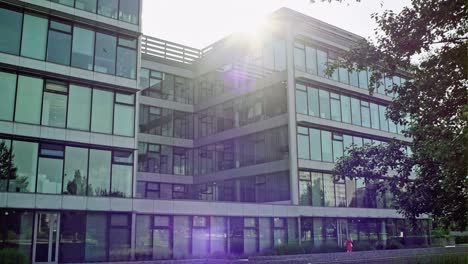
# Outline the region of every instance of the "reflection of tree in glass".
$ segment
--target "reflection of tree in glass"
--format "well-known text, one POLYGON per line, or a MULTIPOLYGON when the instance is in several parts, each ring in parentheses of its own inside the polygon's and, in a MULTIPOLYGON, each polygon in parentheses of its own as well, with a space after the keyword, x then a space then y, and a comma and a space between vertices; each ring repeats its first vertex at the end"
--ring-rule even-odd
MULTIPOLYGON (((93 191, 92 190, 91 185, 87 185, 86 180, 86 178, 82 177, 81 174, 80 170, 75 170, 74 176, 73 180, 68 182, 67 185, 67 190, 66 194, 77 195, 85 195, 86 193, 86 189, 93 191)), ((65 173, 65 179, 67 175, 65 173)))
POLYGON ((7 191, 7 185, 9 180, 14 180, 14 185, 16 190, 25 190, 28 185, 28 177, 19 177, 17 174, 17 169, 13 162, 14 155, 4 142, 0 142, 0 191, 7 191))
POLYGON ((121 191, 115 191, 117 190, 111 191, 106 190, 108 189, 100 188, 96 188, 95 193, 96 196, 100 196, 117 197, 126 197, 125 193, 121 191))

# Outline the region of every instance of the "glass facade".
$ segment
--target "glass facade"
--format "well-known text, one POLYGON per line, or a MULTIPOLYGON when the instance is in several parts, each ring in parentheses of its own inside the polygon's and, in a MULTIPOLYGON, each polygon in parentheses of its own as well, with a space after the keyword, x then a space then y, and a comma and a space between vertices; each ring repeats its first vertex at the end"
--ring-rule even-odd
POLYGON ((5 97, 0 98, 0 102, 5 100, 5 104, 0 105, 0 120, 12 121, 13 115, 15 122, 41 125, 52 127, 73 129, 129 137, 134 137, 135 107, 135 94, 123 93, 93 88, 74 83, 70 83, 52 79, 46 79, 31 75, 18 74, 0 70, 0 76, 4 78, 0 79, 0 88, 5 97), (16 92, 16 101, 14 98, 16 92))
MULTIPOLYGON (((73 23, 32 13, 25 13, 0 7, 0 32, 3 36, 0 45, 0 52, 41 60, 57 64, 75 67, 136 80, 137 44, 137 39, 126 36, 96 31, 96 30, 77 23, 73 23)), ((139 1, 130 1, 135 4, 139 1)), ((134 5, 130 3, 126 7, 134 5)), ((123 18, 129 15, 122 15, 123 18)))
POLYGON ((310 87, 300 84, 296 84, 296 113, 318 117, 335 121, 369 128, 378 129, 386 132, 403 134, 404 126, 394 123, 386 117, 387 107, 361 99, 337 93, 331 92, 327 90, 310 87))

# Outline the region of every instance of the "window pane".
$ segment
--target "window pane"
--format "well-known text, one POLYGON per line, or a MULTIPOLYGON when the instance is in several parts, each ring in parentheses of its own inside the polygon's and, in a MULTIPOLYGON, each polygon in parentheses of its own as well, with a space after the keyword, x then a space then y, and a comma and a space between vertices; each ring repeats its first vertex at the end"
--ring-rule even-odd
POLYGON ((62 187, 62 182, 63 160, 59 159, 45 158, 39 158, 39 163, 37 183, 37 193, 60 194, 62 187))
POLYGON ((313 172, 311 173, 312 187, 312 206, 323 206, 323 193, 322 174, 320 173, 313 172))
POLYGON ((117 197, 132 197, 132 181, 133 167, 126 165, 121 165, 113 164, 112 167, 112 196, 117 197))
POLYGON ((173 219, 174 234, 178 234, 173 237, 173 251, 175 259, 179 258, 183 258, 188 256, 190 251, 190 243, 191 239, 190 228, 190 224, 189 217, 185 216, 174 216, 173 219))
POLYGON ((368 85, 367 80, 368 82, 367 72, 366 70, 363 70, 359 71, 359 88, 366 89, 368 89, 368 85))
POLYGON ((120 47, 118 47, 117 60, 117 75, 120 76, 132 79, 136 79, 136 50, 120 47))
POLYGON ((327 67, 327 52, 323 50, 317 49, 317 59, 318 71, 318 75, 321 76, 325 77, 325 75, 327 67))
POLYGON ((86 262, 97 261, 106 261, 107 243, 107 235, 108 231, 107 222, 107 216, 104 214, 92 213, 88 213, 86 223, 86 233, 85 258, 86 262))
POLYGON ((114 36, 97 32, 96 34, 95 65, 95 71, 114 75, 115 73, 116 47, 117 38, 114 36))
POLYGON ((90 126, 91 102, 91 95, 92 89, 90 88, 75 85, 71 84, 69 92, 69 102, 68 117, 67 121, 68 123, 67 127, 70 128, 84 130, 89 130, 90 126))
POLYGON ((296 112, 299 113, 307 115, 307 95, 305 91, 296 90, 296 112))
POLYGON ((45 92, 44 95, 42 111, 42 125, 56 127, 60 127, 64 129, 65 125, 67 106, 67 96, 63 94, 59 94, 55 93, 45 92))
POLYGON ((139 0, 120 0, 119 11, 119 20, 120 20, 134 24, 138 24, 139 2, 139 0))
POLYGON ((329 92, 324 90, 319 90, 320 108, 320 116, 321 118, 330 119, 330 101, 329 92))
POLYGON ((305 71, 305 52, 303 48, 303 45, 301 44, 298 45, 302 45, 302 48, 295 47, 294 50, 294 64, 296 69, 303 71, 305 71))
POLYGON ((318 160, 318 161, 322 160, 321 143, 320 134, 320 130, 314 129, 309 129, 310 144, 311 160, 318 160))
MULTIPOLYGON (((149 77, 150 71, 149 69, 141 68, 140 71, 140 78, 139 87, 141 91, 149 87, 149 77)), ((144 93, 143 91, 142 93, 144 93)))
POLYGON ((97 89, 93 89, 92 115, 91 126, 91 131, 95 132, 106 133, 111 133, 112 129, 114 93, 97 89))
POLYGON ((13 161, 17 169, 16 175, 15 179, 11 179, 9 183, 9 192, 34 192, 36 184, 36 170, 37 166, 38 144, 36 143, 27 142, 19 141, 13 141, 12 148, 14 157, 13 161))
POLYGON ((118 135, 129 136, 133 136, 134 134, 134 107, 132 106, 123 105, 119 104, 115 104, 114 126, 114 134, 118 135))
POLYGON ((309 139, 307 135, 298 135, 298 157, 301 159, 308 159, 310 158, 309 151, 309 139))
POLYGON ((375 129, 379 129, 379 114, 378 105, 373 103, 370 103, 370 111, 371 123, 371 127, 375 129))
POLYGON ((76 26, 75 25, 73 35, 72 60, 72 66, 80 68, 89 70, 93 70, 94 43, 95 33, 90 30, 76 26))
POLYGON ((333 94, 332 92, 332 97, 335 96, 335 98, 331 98, 331 116, 332 120, 341 122, 341 103, 339 99, 339 97, 340 98, 338 94, 333 94), (337 97, 338 99, 336 99, 337 97))
POLYGON ((380 125, 380 129, 384 131, 388 131, 389 127, 388 126, 388 121, 386 117, 386 107, 384 106, 379 105, 379 109, 380 125))
POLYGON ((12 121, 13 117, 13 114, 15 98, 16 87, 17 75, 15 74, 0 71, 0 95, 1 93, 0 100, 0 120, 12 121))
POLYGON ((360 101, 359 99, 351 98, 351 108, 352 120, 352 124, 356 125, 361 126, 361 116, 360 105, 360 101))
POLYGON ((109 151, 98 150, 90 149, 89 160, 89 176, 88 195, 91 196, 109 196, 111 161, 111 152, 109 151))
POLYGON ((335 205, 335 201, 334 184, 334 180, 332 175, 330 174, 323 174, 324 194, 324 206, 329 207, 334 207, 335 205))
MULTIPOLYGON (((71 36, 71 34, 61 32, 49 29, 48 41, 47 54, 47 61, 59 64, 65 65, 69 65, 70 63, 71 36)), ((70 25, 57 22, 51 21, 51 28, 53 24, 58 28, 63 29, 70 27, 70 25)))
POLYGON ((18 87, 16 100, 15 121, 18 122, 30 123, 35 124, 39 124, 40 120, 41 105, 43 85, 43 81, 42 79, 25 76, 20 75, 18 81, 18 87))
POLYGON ((317 50, 314 48, 306 46, 306 61, 307 71, 308 73, 317 74, 317 50))
POLYGON ((75 0, 51 0, 51 2, 53 2, 69 6, 73 6, 73 1, 75 0))
POLYGON ((333 153, 334 159, 332 159, 336 162, 338 159, 339 158, 343 156, 343 142, 338 140, 333 140, 333 153))
POLYGON ((20 43, 22 24, 22 13, 13 11, 8 9, 0 8, 0 52, 3 52, 18 55, 19 53, 20 43))
POLYGON ((323 157, 323 161, 333 162, 332 151, 332 145, 331 132, 327 131, 321 131, 322 152, 323 157))
POLYGON ((354 70, 354 71, 349 72, 350 84, 351 85, 357 87, 359 86, 358 76, 358 72, 354 70))
POLYGON ((227 240, 227 230, 226 219, 223 217, 214 216, 210 217, 210 249, 211 253, 216 254, 222 254, 226 252, 225 248, 227 240))
POLYGON ((349 123, 351 123, 351 108, 350 97, 341 95, 341 106, 342 118, 342 122, 349 123))
POLYGON ((41 60, 44 60, 47 40, 48 19, 42 17, 25 14, 24 17, 23 33, 22 37, 21 54, 23 56, 41 60))
POLYGON ((95 13, 96 11, 96 4, 97 0, 75 0, 75 8, 84 10, 90 12, 95 13))
POLYGON ((318 89, 309 87, 307 88, 308 94, 308 103, 309 115, 318 117, 319 115, 319 93, 318 89))
POLYGON ((64 182, 63 187, 63 193, 73 195, 86 195, 87 185, 88 161, 88 149, 84 148, 66 147, 65 154, 64 182))
POLYGON ((117 19, 118 5, 118 0, 99 0, 98 3, 98 14, 116 19, 117 19))
POLYGON ((362 126, 366 127, 370 127, 371 126, 370 117, 370 112, 369 103, 367 102, 361 102, 361 112, 362 122, 362 126))

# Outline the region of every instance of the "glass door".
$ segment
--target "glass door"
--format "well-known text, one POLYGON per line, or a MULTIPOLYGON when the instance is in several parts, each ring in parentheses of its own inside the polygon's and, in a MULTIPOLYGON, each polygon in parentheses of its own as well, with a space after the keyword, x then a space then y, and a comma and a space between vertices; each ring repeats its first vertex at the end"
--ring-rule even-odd
POLYGON ((33 263, 58 263, 58 242, 59 226, 60 214, 56 212, 37 212, 35 219, 34 237, 33 250, 33 263))

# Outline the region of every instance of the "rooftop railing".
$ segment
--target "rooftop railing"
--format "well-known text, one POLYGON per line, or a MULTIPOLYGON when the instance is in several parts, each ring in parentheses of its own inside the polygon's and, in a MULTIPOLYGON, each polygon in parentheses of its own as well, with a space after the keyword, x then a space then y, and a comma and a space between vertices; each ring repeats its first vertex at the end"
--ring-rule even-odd
POLYGON ((144 35, 142 38, 141 53, 149 55, 159 57, 165 59, 174 61, 185 64, 192 64, 198 59, 202 58, 202 51, 198 49, 190 47, 160 39, 144 35))

